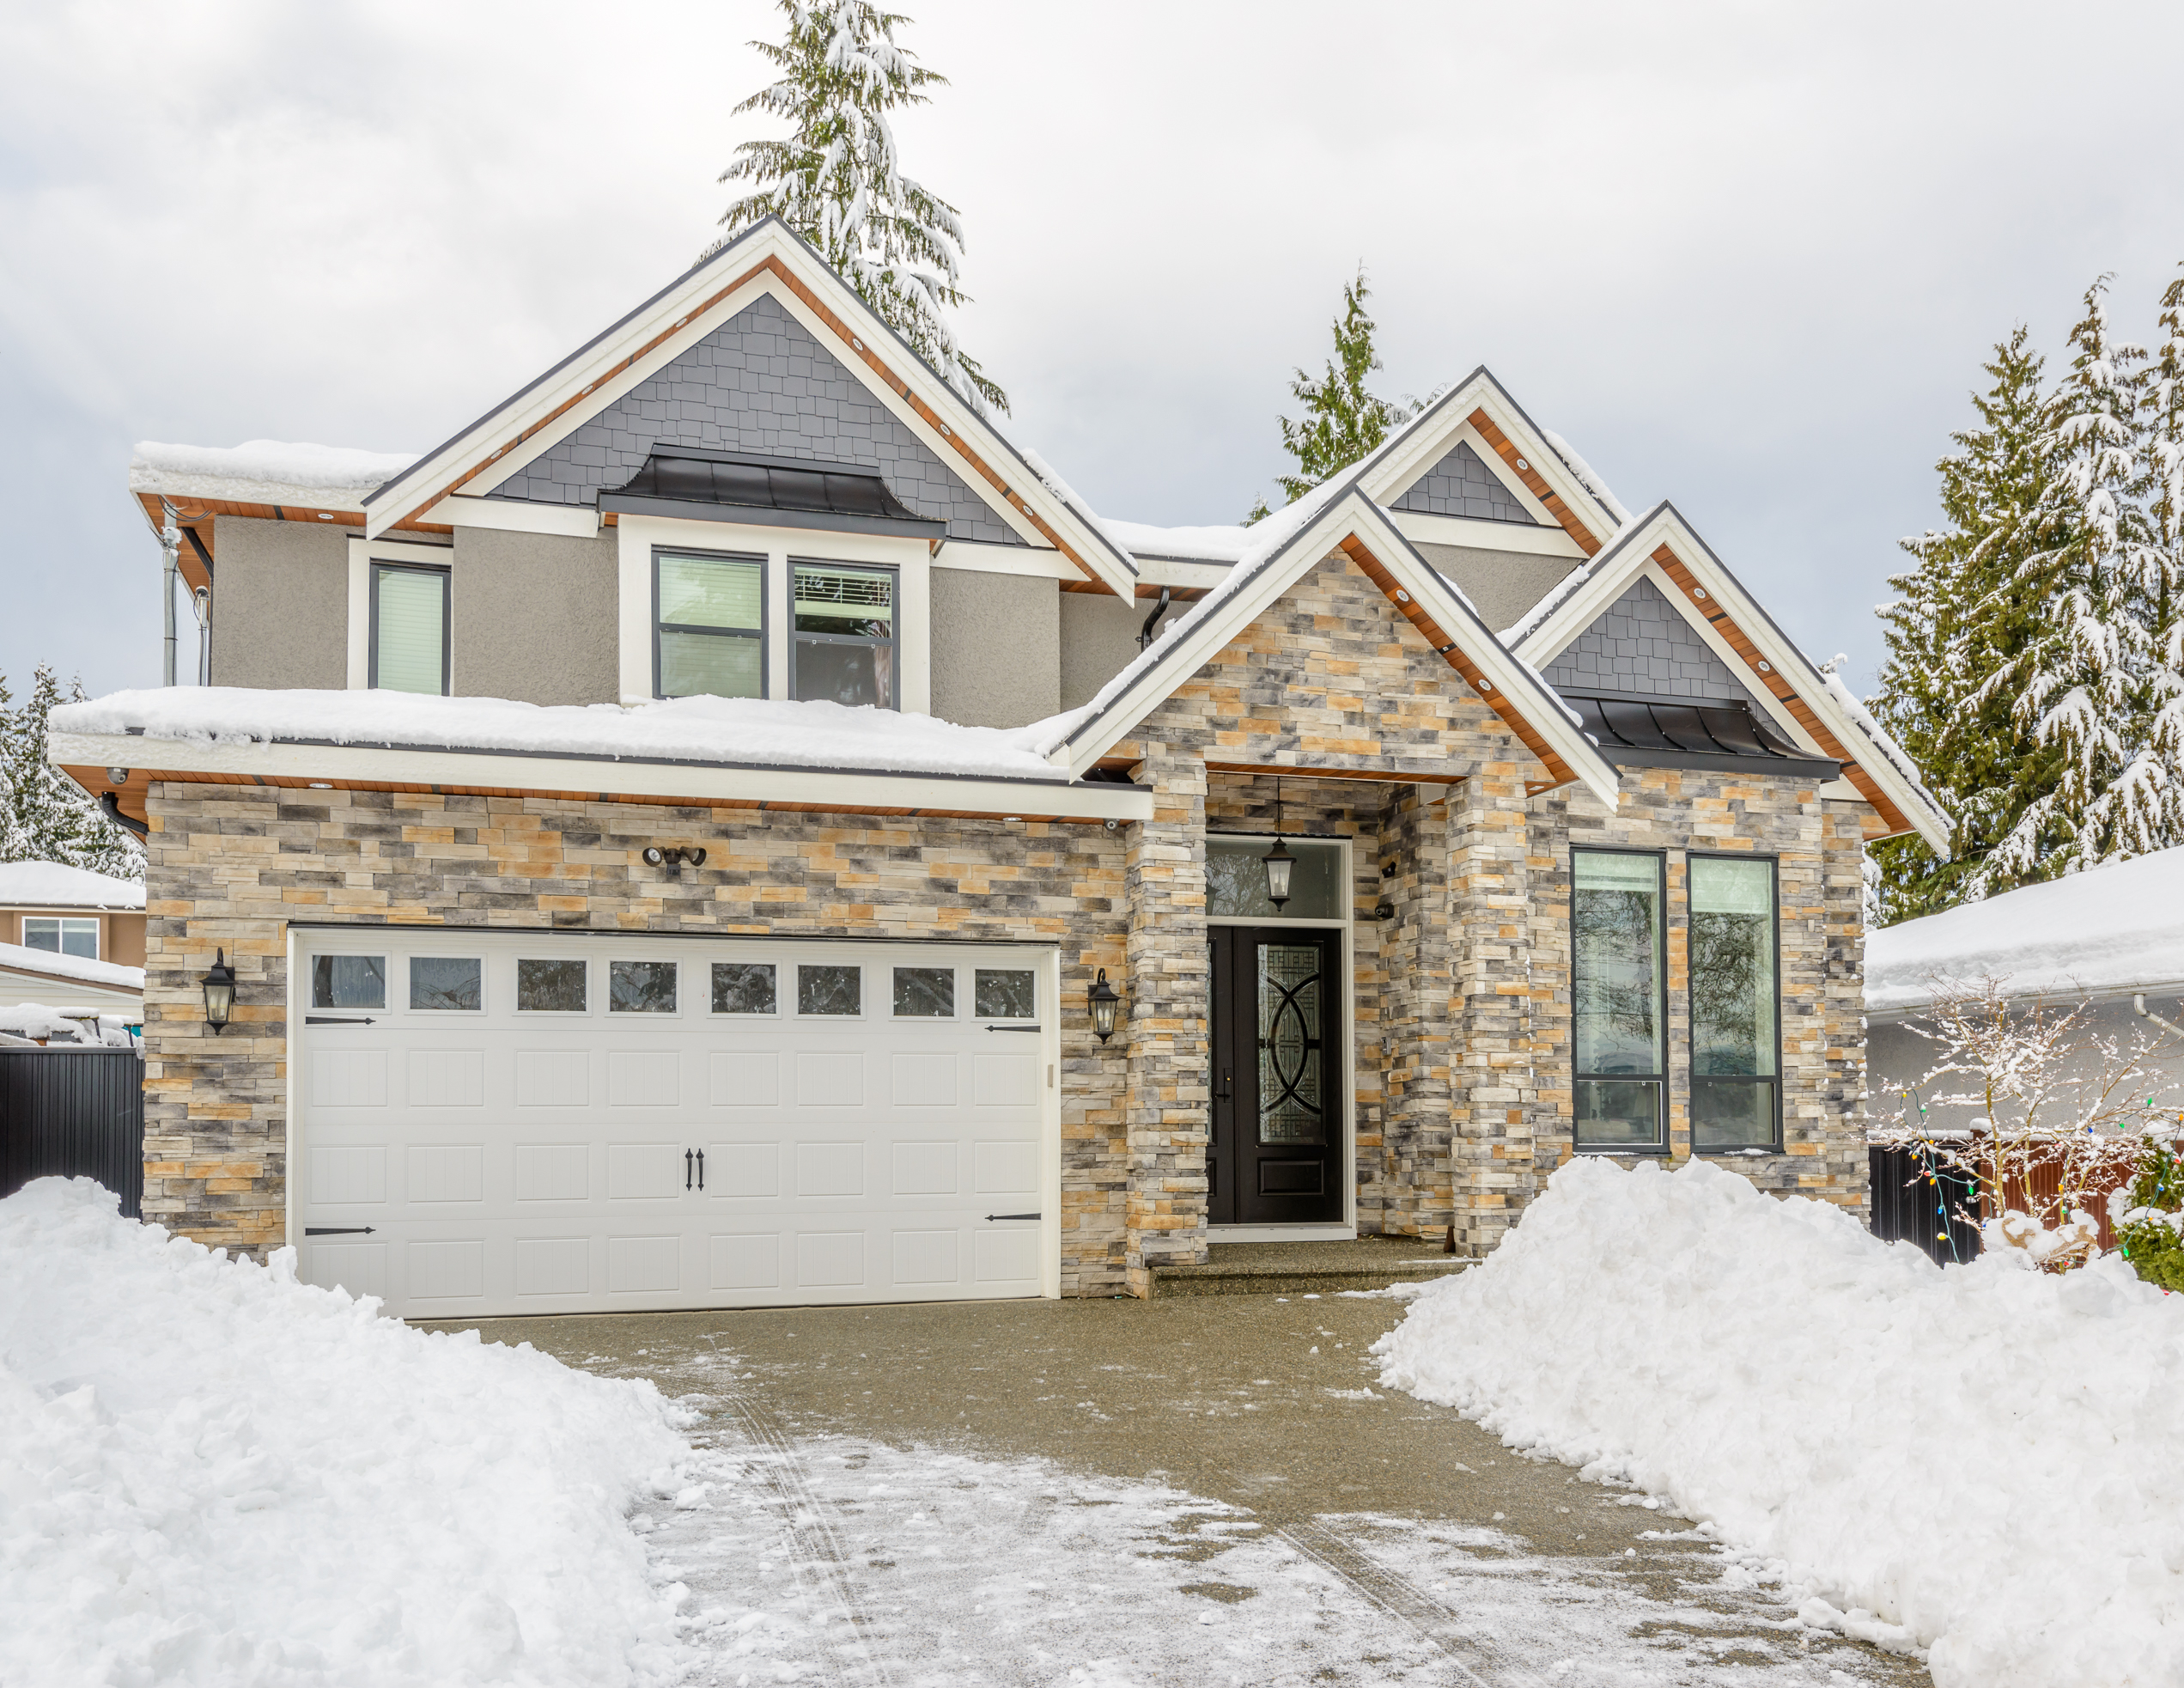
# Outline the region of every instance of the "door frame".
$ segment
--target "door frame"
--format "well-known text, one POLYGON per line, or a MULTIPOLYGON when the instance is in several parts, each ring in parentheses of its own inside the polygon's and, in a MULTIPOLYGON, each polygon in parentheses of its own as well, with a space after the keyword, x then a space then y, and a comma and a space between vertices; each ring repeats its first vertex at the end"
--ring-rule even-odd
MULTIPOLYGON (((1333 1035, 1343 1054, 1345 1081, 1339 1088, 1340 1164, 1343 1191, 1341 1219, 1335 1222, 1265 1225, 1207 1225, 1206 1234, 1212 1243, 1354 1240, 1357 1234, 1355 1098, 1358 1055, 1354 1044, 1355 976, 1354 921, 1348 917, 1328 919, 1267 917, 1208 917, 1208 928, 1268 928, 1339 932, 1338 951, 1342 987, 1332 993, 1336 1011, 1333 1035)), ((1347 905, 1354 895, 1354 840, 1348 835, 1292 831, 1282 835, 1314 843, 1335 843, 1341 850, 1341 884, 1347 905)), ((1271 845, 1274 832, 1208 827, 1207 838, 1264 839, 1271 845)), ((1210 1038, 1211 1010, 1209 979, 1208 1030, 1210 1038)))
MULTIPOLYGON (((1043 996, 1038 1039, 1043 1080, 1040 1108, 1040 1299, 1061 1299, 1063 1194, 1061 1021, 1068 1009, 1062 997, 1060 946, 1043 940, 933 939, 925 937, 763 935, 703 931, 666 933, 602 931, 547 927, 455 925, 441 920, 418 922, 307 920, 288 922, 282 935, 286 970, 283 1051, 283 1244, 290 1246, 301 1241, 297 1219, 298 1120, 301 1030, 307 1009, 301 960, 307 935, 327 932, 383 934, 389 942, 415 943, 419 938, 440 940, 457 952, 475 940, 511 937, 570 941, 635 939, 646 945, 705 941, 766 944, 971 948, 1019 952, 1033 959, 1043 996)), ((864 1303, 812 1303, 828 1306, 864 1303)))

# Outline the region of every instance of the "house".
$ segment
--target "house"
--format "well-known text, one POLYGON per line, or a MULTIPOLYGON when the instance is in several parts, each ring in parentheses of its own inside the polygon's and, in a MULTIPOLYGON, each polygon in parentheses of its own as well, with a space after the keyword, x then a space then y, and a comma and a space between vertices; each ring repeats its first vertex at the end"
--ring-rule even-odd
POLYGON ((1985 1106, 1944 1107, 1938 1098, 1968 1088, 1962 1079, 1929 1079, 1942 1057, 1932 1038, 1936 999, 1953 992, 1987 990, 2015 1011, 2077 1015, 2059 1100, 2092 1102, 2102 1088, 2103 1044, 2142 1063, 2157 1080, 2131 1090, 2130 1098, 2184 1107, 2184 849, 2170 849, 2014 890, 1873 932, 1868 941, 1865 989, 1872 1117, 1877 1124, 1964 1130, 1985 1106))
POLYGON ((1131 1293, 1224 1239, 1415 1235, 1486 1251, 1567 1155, 1724 1156, 1763 1188, 1863 1204, 1860 844, 1911 829, 1940 843, 1944 817, 1840 683, 1810 663, 1672 504, 1631 514, 1483 368, 1457 381, 1367 459, 1254 527, 1165 529, 1103 519, 1054 471, 940 381, 778 222, 754 228, 416 460, 288 447, 140 447, 130 487, 155 527, 173 511, 188 578, 211 586, 211 687, 121 693, 54 712, 53 759, 150 825, 145 1215, 209 1242, 301 1248, 303 1271, 418 1315, 1131 1293), (217 960, 235 975, 231 1011, 201 984, 217 960))
POLYGON ((86 1011, 132 1023, 142 1019, 145 918, 143 885, 47 861, 26 861, 0 864, 0 1011, 12 1004, 49 1005, 65 1013, 86 1011))

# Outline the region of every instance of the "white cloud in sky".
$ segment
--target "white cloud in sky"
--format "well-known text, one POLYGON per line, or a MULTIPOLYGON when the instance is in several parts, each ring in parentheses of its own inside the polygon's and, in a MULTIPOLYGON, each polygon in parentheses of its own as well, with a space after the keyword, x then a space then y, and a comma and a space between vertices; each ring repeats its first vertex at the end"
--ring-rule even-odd
MULTIPOLYGON (((2055 346, 2092 276, 2113 269, 2126 331, 2151 332, 2151 302, 2184 252, 2184 103, 2175 96, 2184 16, 2173 4, 1530 4, 1020 6, 926 0, 903 39, 953 82, 900 125, 905 162, 967 218, 965 343, 1012 392, 1019 430, 1107 514, 1168 523, 1234 520, 1284 467, 1274 423, 1291 365, 1323 360, 1341 282, 1361 258, 1372 271, 1388 394, 1421 393, 1487 362, 1539 420, 1567 436, 1633 507, 1670 496, 1815 656, 1850 649, 1853 684, 1870 682, 1895 538, 1932 519, 1932 472, 1988 345, 2021 317, 2055 346)), ((156 549, 123 492, 131 440, 230 444, 257 436, 419 450, 451 433, 679 271, 711 235, 733 144, 772 125, 729 112, 763 75, 745 40, 779 31, 764 4, 328 3, 8 4, 0 27, 11 84, 0 125, 0 478, 10 509, 0 666, 17 686, 42 656, 100 690, 157 678, 156 549)))

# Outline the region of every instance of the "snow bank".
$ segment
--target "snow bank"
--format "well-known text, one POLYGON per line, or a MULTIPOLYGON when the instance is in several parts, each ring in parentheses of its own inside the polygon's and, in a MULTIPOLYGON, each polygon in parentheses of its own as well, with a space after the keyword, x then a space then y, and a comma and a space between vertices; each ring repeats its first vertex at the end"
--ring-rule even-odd
POLYGON ((40 1042, 58 1041, 60 1045, 97 1045, 119 1048, 136 1048, 138 1040, 127 1029, 131 1023, 141 1023, 141 1018, 107 1014, 66 1013, 46 1004, 24 1002, 0 1007, 0 1034, 40 1042))
POLYGON ((2005 979, 2011 996, 2146 990, 2184 982, 2184 848, 2175 848, 2125 862, 2111 863, 1868 933, 1865 949, 1865 1002, 1870 1012, 1930 1004, 1936 980, 2005 979))
POLYGON ((1007 730, 958 726, 933 716, 825 702, 686 698, 638 705, 543 706, 502 699, 357 691, 179 687, 122 692, 51 711, 51 729, 60 734, 110 734, 140 731, 149 738, 195 742, 295 740, 512 751, 591 757, 672 759, 711 764, 942 774, 1064 782, 1067 772, 1046 762, 1037 745, 1050 734, 1051 722, 1007 730))
POLYGON ((1563 1166, 1500 1249, 1475 1270, 1428 1288, 1378 1348, 1384 1384, 1460 1410, 1507 1441, 1661 1493, 1728 1543, 1777 1558, 1808 1592, 1801 1617, 1874 1639, 1925 1646, 1937 1688, 2108 1688, 2184 1681, 2184 1297, 2164 1297, 2114 1258, 2057 1277, 1991 1258, 1943 1271, 1910 1244, 1881 1244, 1840 1208, 1762 1196, 1738 1176, 1697 1161, 1672 1173, 1582 1159, 1563 1166))
POLYGON ((131 491, 183 497, 216 498, 250 503, 295 503, 361 510, 362 497, 417 461, 415 454, 387 454, 308 443, 259 440, 232 448, 212 448, 141 441, 133 448, 128 478, 131 491), (316 495, 299 500, 297 493, 316 495))
POLYGON ((43 1179, 0 1205, 0 1682, 313 1686, 316 1685, 631 1684, 665 1679, 674 1661, 673 1591, 655 1588, 624 1513, 641 1490, 687 1453, 651 1384, 593 1378, 532 1350, 414 1331, 376 1315, 376 1303, 295 1283, 286 1249, 268 1271, 116 1217, 114 1198, 87 1180, 43 1179))
POLYGON ((0 907, 41 906, 59 908, 144 909, 145 892, 143 881, 124 880, 52 862, 22 861, 0 864, 0 907))
POLYGON ((14 944, 0 943, 0 971, 19 971, 80 980, 85 983, 141 992, 144 987, 144 968, 14 944))

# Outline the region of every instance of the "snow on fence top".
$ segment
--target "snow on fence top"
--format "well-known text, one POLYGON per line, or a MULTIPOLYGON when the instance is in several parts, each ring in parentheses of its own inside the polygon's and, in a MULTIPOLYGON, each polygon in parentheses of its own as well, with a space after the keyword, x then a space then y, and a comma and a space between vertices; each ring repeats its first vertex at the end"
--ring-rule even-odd
POLYGON ((30 907, 82 908, 143 910, 146 894, 142 882, 122 880, 61 863, 40 861, 27 861, 0 864, 0 908, 30 907))
POLYGON ((360 511, 363 497, 417 460, 415 454, 387 454, 307 443, 258 440, 229 448, 142 442, 134 446, 129 474, 131 491, 192 498, 212 498, 246 503, 298 503, 360 511))
POLYGON ((144 987, 144 968, 8 943, 0 943, 0 972, 32 972, 52 978, 60 978, 141 993, 144 987))
POLYGON ((1870 933, 1865 948, 1865 997, 1868 1011, 1919 1008, 1932 1002, 1936 979, 2002 978, 2010 996, 2132 990, 2184 982, 2184 847, 2093 868, 2059 880, 2023 888, 1870 933))
POLYGON ((1067 773, 1045 761, 1039 749, 1072 715, 1012 730, 959 726, 926 716, 824 702, 685 698, 626 707, 610 704, 547 706, 486 698, 447 698, 395 692, 181 687, 128 691, 52 710, 49 722, 56 734, 102 734, 140 732, 148 738, 198 743, 289 741, 531 753, 877 773, 913 773, 1066 782, 1067 773))

